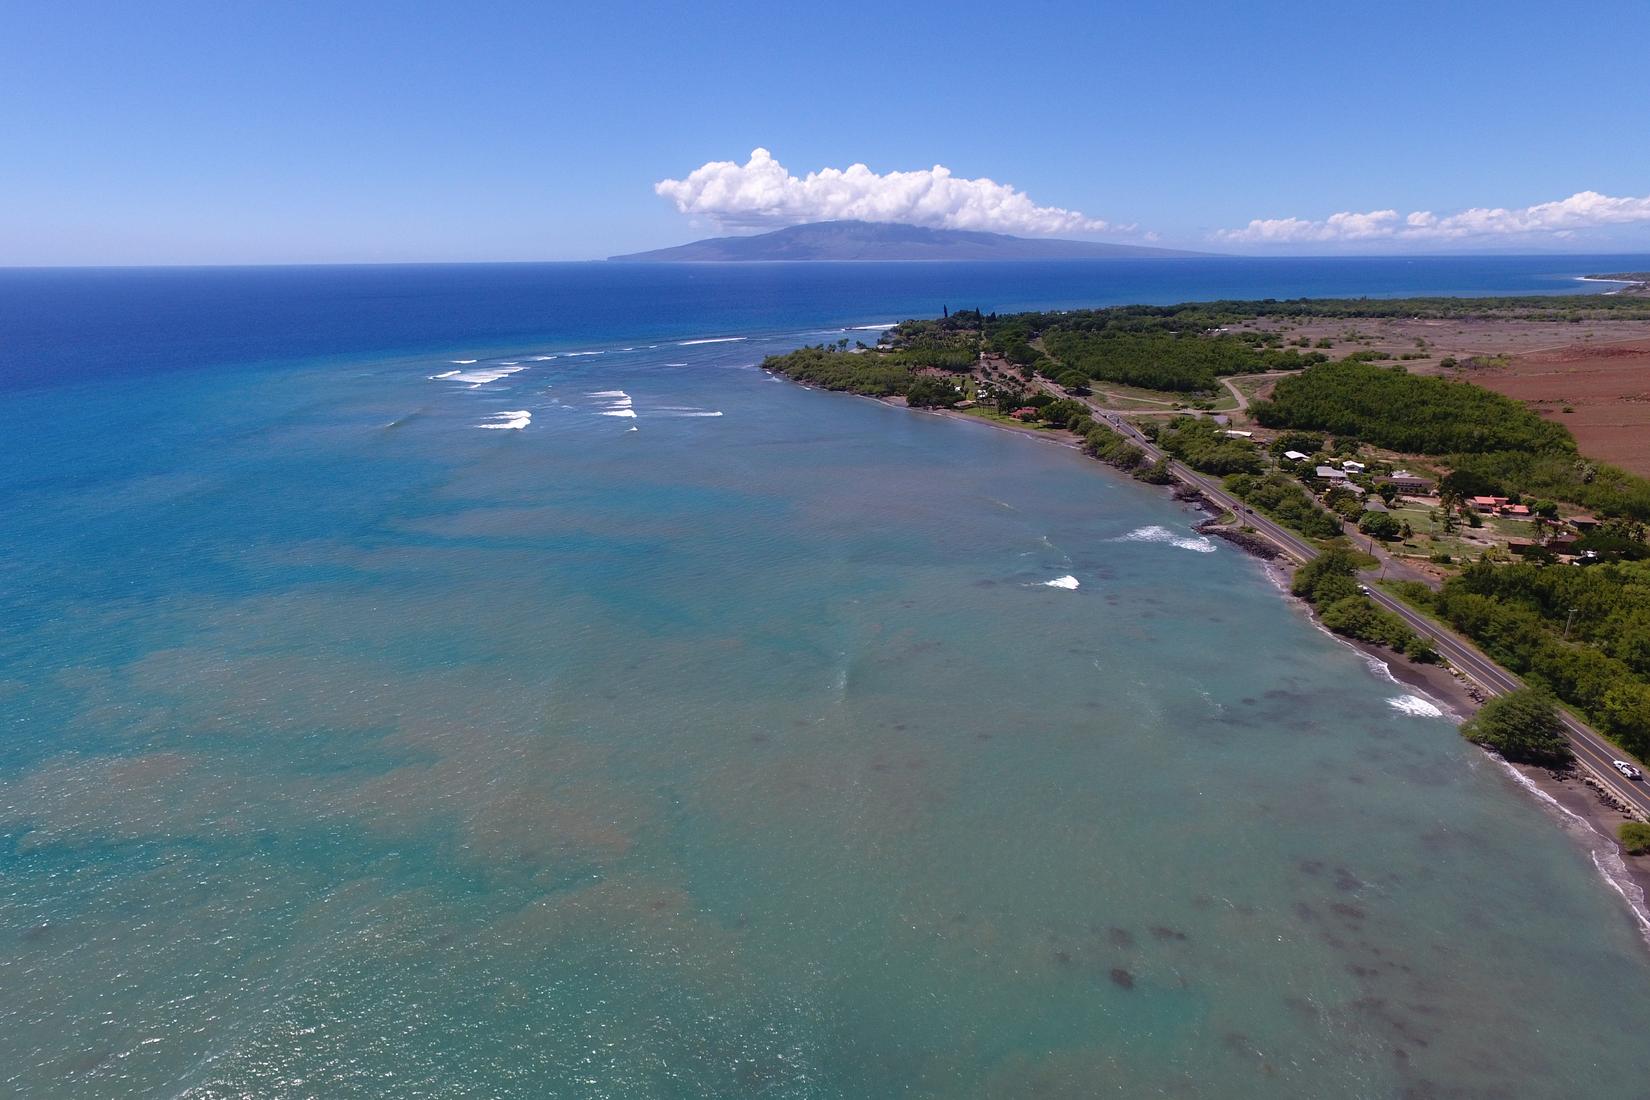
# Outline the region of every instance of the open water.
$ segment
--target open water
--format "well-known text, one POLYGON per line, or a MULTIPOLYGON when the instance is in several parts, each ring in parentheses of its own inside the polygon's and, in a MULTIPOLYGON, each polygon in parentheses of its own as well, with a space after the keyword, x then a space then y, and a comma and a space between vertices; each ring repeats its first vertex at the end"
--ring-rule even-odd
POLYGON ((1575 275, 1650 261, 1543 259, 1116 262, 1083 264, 470 267, 0 272, 0 1093, 19 1096, 1144 1097, 1640 1096, 1649 1089, 1650 953, 1628 910, 1577 842, 1427 704, 1312 627, 1248 557, 1191 531, 1192 513, 1078 455, 1032 439, 791 386, 755 369, 762 354, 949 306, 993 309, 1264 295, 1569 291, 1575 275))

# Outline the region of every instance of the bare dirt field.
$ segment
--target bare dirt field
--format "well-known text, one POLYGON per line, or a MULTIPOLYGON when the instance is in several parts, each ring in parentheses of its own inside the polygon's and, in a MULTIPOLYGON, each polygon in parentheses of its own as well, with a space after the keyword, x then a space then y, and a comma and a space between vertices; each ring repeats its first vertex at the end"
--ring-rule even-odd
POLYGON ((1620 466, 1642 476, 1650 476, 1650 337, 1613 344, 1576 344, 1512 357, 1507 366, 1460 370, 1454 374, 1531 405, 1547 418, 1561 422, 1573 433, 1583 454, 1620 466))

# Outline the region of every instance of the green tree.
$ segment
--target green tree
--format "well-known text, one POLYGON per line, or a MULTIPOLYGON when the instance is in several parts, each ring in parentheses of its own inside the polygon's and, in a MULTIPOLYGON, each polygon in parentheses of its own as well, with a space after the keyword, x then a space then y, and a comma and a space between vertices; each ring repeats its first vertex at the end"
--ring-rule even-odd
POLYGON ((1572 755, 1553 697, 1538 689, 1524 688, 1492 699, 1471 719, 1461 727, 1462 734, 1471 740, 1495 751, 1510 761, 1547 765, 1568 763, 1572 755))
POLYGON ((1364 513, 1358 523, 1359 530, 1370 537, 1386 541, 1399 537, 1402 531, 1402 525, 1390 513, 1370 511, 1364 513))

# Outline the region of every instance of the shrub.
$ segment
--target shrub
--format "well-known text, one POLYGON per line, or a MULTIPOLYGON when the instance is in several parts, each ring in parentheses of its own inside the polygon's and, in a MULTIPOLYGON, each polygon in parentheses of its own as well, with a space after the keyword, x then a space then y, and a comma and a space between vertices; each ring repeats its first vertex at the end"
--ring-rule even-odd
POLYGON ((1624 849, 1630 855, 1643 855, 1650 854, 1650 824, 1637 821, 1627 821, 1618 826, 1618 834, 1624 849))
POLYGON ((1461 727, 1463 736, 1497 752, 1510 761, 1547 765, 1568 763, 1572 755, 1553 697, 1538 689, 1524 688, 1489 700, 1478 713, 1461 727))

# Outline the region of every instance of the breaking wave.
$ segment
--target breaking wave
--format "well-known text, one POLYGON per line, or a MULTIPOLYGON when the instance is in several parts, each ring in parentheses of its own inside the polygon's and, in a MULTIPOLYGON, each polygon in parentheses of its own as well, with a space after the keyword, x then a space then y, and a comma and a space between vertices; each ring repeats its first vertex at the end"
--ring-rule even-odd
POLYGON ((519 365, 512 365, 469 371, 452 372, 444 377, 453 381, 466 383, 475 388, 527 369, 519 365))
POLYGON ((1073 576, 1068 574, 1048 581, 1042 582, 1042 586, 1071 590, 1077 589, 1080 584, 1079 580, 1073 576))
POLYGON ((677 346, 691 346, 732 342, 742 342, 748 338, 742 337, 729 337, 703 338, 678 342, 677 346))
POLYGON ((527 410, 517 410, 492 414, 485 422, 475 425, 479 428, 498 430, 524 430, 530 423, 533 415, 527 410))
POLYGON ((1178 535, 1159 525, 1152 525, 1135 529, 1122 537, 1120 541, 1166 543, 1181 549, 1203 553, 1210 553, 1216 550, 1215 542, 1203 536, 1190 537, 1178 535))
POLYGON ((1386 700, 1390 707, 1404 714, 1417 717, 1444 717, 1444 711, 1433 703, 1417 695, 1406 694, 1386 700))

